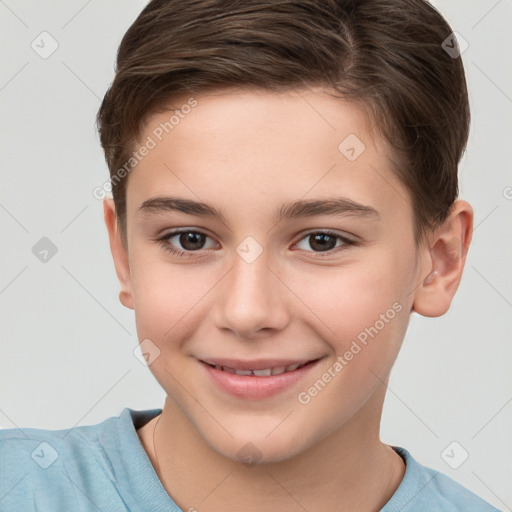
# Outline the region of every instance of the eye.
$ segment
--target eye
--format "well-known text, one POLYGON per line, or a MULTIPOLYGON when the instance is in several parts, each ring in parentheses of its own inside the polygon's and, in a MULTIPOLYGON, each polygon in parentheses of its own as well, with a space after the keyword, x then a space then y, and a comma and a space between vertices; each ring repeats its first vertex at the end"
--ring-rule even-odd
POLYGON ((192 256, 192 252, 197 252, 203 249, 214 248, 218 246, 209 236, 202 232, 194 230, 183 229, 170 232, 158 239, 162 247, 169 252, 180 257, 185 257, 192 256), (211 241, 210 247, 205 247, 205 243, 207 240, 211 241))
POLYGON ((298 248, 310 252, 328 253, 329 255, 341 249, 346 246, 354 245, 355 242, 339 234, 329 231, 317 231, 308 234, 300 240, 298 244, 296 244, 298 248), (307 246, 308 246, 314 250, 310 251, 307 246), (304 244, 301 248, 300 244, 304 244))
MULTIPOLYGON (((213 249, 218 247, 218 244, 207 235, 200 231, 188 229, 183 229, 170 232, 157 239, 164 250, 178 257, 194 257, 195 253, 199 253, 204 249, 213 249), (207 244, 209 239, 210 245, 207 244)), ((328 256, 356 243, 346 237, 334 232, 326 230, 312 232, 303 237, 296 245, 299 249, 315 253, 319 256, 328 256)))

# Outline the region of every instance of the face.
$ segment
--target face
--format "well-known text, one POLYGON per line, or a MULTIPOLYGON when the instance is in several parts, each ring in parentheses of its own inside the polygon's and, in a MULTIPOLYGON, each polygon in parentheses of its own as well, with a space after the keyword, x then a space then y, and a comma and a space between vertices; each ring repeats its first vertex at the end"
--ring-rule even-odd
MULTIPOLYGON (((173 112, 156 113, 147 124, 139 142, 150 148, 129 175, 127 190, 127 231, 129 270, 122 295, 125 306, 134 307, 139 340, 145 343, 151 362, 149 367, 173 404, 213 450, 235 460, 251 449, 261 461, 278 461, 297 455, 365 416, 378 424, 382 397, 375 394, 382 380, 386 380, 401 345, 422 271, 414 238, 411 202, 407 190, 395 175, 389 150, 382 140, 371 134, 361 109, 314 89, 282 93, 227 90, 196 96, 164 130, 173 112)), ((175 108, 187 104, 188 97, 182 97, 175 108)))

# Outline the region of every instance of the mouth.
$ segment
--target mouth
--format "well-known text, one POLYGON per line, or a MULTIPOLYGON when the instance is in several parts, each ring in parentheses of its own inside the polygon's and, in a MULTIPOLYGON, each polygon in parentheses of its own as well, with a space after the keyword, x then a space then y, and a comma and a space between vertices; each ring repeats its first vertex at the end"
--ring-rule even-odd
POLYGON ((234 366, 222 365, 203 361, 205 364, 218 370, 241 376, 247 376, 266 377, 284 374, 285 373, 292 372, 309 364, 317 360, 308 360, 304 362, 295 362, 287 365, 281 364, 273 366, 269 364, 268 367, 261 368, 262 364, 260 363, 253 363, 252 364, 253 368, 240 368, 240 365, 245 366, 251 363, 239 364, 232 363, 234 366))
POLYGON ((236 397, 247 399, 263 399, 291 389, 301 380, 305 378, 317 365, 323 357, 313 359, 240 361, 231 359, 198 359, 201 365, 218 389, 236 397))

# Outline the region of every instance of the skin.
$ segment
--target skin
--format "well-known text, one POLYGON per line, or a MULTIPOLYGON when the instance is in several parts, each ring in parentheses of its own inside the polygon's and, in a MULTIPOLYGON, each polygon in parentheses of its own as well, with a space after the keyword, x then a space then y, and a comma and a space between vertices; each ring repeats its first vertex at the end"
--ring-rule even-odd
MULTIPOLYGON (((445 314, 458 287, 471 237, 473 213, 466 201, 455 202, 445 223, 416 245, 410 195, 393 171, 392 153, 383 140, 371 131, 363 111, 316 88, 279 93, 230 89, 195 96, 199 104, 130 172, 127 188, 127 250, 122 243, 111 198, 104 201, 104 212, 123 305, 134 310, 139 340, 150 339, 161 353, 148 367, 168 395, 155 432, 156 418, 138 430, 139 437, 166 490, 183 510, 277 510, 372 511, 381 509, 397 489, 406 471, 401 457, 379 439, 379 427, 387 380, 402 343, 412 311, 431 317, 445 314), (198 359, 205 356, 247 358, 322 358, 310 375, 272 398, 247 400, 226 394, 213 385, 198 359), (323 215, 274 221, 273 211, 291 200, 343 197, 375 209, 379 215, 323 215), (298 393, 306 391, 347 351, 360 334, 396 304, 402 308, 307 405, 299 402, 298 393), (139 208, 146 199, 171 195, 206 203, 222 210, 226 221, 171 211, 143 215, 139 208), (178 236, 156 241, 178 227, 206 233, 203 245, 181 258, 166 252, 163 243, 186 251, 178 236), (350 134, 355 134, 367 147, 355 161, 349 161, 337 147, 350 134), (347 245, 335 237, 326 254, 306 235, 328 229, 355 242, 347 245), (254 238, 264 251, 251 264, 235 251, 248 235, 254 238), (255 465, 243 464, 237 452, 249 442, 261 457, 255 465)), ((139 138, 144 142, 159 124, 169 119, 169 111, 152 115, 139 138)), ((183 105, 188 97, 177 98, 176 105, 183 105)))

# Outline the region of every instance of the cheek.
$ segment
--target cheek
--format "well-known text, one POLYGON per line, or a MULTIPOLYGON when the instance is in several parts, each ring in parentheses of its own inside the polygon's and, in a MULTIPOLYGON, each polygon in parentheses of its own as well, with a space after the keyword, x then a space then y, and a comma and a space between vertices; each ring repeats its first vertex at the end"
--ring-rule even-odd
POLYGON ((331 419, 326 428, 335 428, 350 417, 375 392, 381 381, 385 380, 398 354, 409 320, 410 304, 408 280, 400 276, 405 267, 392 265, 393 258, 382 258, 372 265, 354 265, 344 270, 338 269, 336 275, 332 275, 317 283, 314 293, 310 293, 311 309, 319 314, 313 326, 318 332, 320 323, 323 337, 332 350, 332 356, 302 389, 298 399, 306 414, 319 417, 329 415, 331 419), (320 293, 318 285, 324 289, 329 289, 330 293, 320 293))
POLYGON ((367 365, 378 360, 392 362, 395 358, 407 326, 412 303, 411 286, 413 274, 413 259, 389 252, 376 251, 374 257, 326 272, 317 272, 314 278, 303 280, 295 278, 296 286, 301 288, 299 294, 304 298, 304 302, 314 313, 315 330, 320 331, 338 357, 348 352, 346 357, 356 359, 350 352, 357 353, 357 359, 367 365))
POLYGON ((132 268, 132 287, 137 328, 139 339, 150 338, 158 345, 165 346, 165 350, 172 350, 179 347, 179 343, 186 339, 193 325, 197 325, 196 321, 201 311, 202 304, 216 282, 212 273, 194 271, 193 265, 172 265, 167 262, 149 258, 137 260, 135 256, 132 268), (169 343, 176 339, 176 345, 169 343))
MULTIPOLYGON (((154 260, 148 266, 142 258, 140 266, 135 259, 132 268, 132 285, 137 333, 139 342, 144 343, 143 350, 149 351, 152 358, 149 369, 167 395, 183 401, 183 390, 176 375, 194 374, 193 360, 183 357, 187 341, 197 335, 197 327, 204 314, 204 298, 215 282, 210 274, 211 283, 198 278, 190 266, 180 266, 154 260)), ((193 383, 188 383, 187 388, 194 397, 201 392, 195 388, 193 383)))

